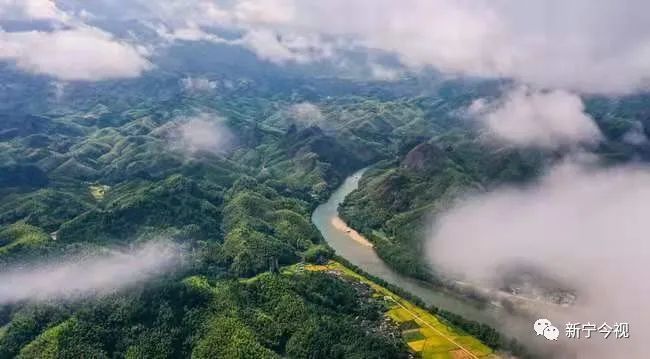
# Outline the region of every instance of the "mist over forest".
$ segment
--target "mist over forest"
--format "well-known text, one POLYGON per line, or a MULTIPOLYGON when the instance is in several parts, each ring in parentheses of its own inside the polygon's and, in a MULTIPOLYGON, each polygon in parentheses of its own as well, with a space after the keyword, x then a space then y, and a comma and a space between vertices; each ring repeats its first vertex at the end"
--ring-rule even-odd
POLYGON ((643 225, 650 193, 650 49, 650 6, 642 1, 529 1, 357 0, 351 1, 243 0, 144 1, 0 0, 0 358, 408 358, 413 357, 548 358, 646 358, 644 336, 650 329, 649 288, 644 279, 650 254, 643 225), (568 338, 565 323, 630 323, 630 338, 568 338), (331 202, 346 180, 359 180, 323 224, 338 223, 338 233, 322 229, 313 211, 331 202), (363 251, 335 252, 332 236, 353 236, 363 238, 363 251), (557 342, 535 334, 533 324, 538 317, 550 320, 560 332, 557 342), (378 256, 382 272, 375 272, 364 250, 378 256), (413 294, 408 285, 425 289, 413 294))

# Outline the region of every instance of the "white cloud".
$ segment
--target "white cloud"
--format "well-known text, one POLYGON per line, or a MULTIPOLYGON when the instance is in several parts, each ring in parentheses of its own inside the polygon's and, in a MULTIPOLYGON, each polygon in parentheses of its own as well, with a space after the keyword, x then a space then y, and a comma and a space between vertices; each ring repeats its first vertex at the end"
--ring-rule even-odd
POLYGON ((116 39, 111 35, 98 29, 90 27, 81 27, 76 29, 57 30, 50 32, 37 31, 17 32, 8 32, 0 31, 0 59, 14 62, 18 68, 36 74, 42 74, 66 81, 87 81, 136 77, 146 70, 151 69, 151 65, 138 48, 116 39))
POLYGON ((508 77, 541 87, 561 88, 590 93, 629 92, 645 86, 650 78, 650 23, 645 15, 650 9, 648 3, 642 0, 628 1, 623 7, 616 0, 599 1, 597 5, 591 1, 579 0, 570 2, 553 0, 515 1, 470 1, 415 0, 407 2, 392 0, 360 0, 352 2, 335 0, 316 3, 296 1, 293 25, 301 31, 309 30, 322 34, 354 37, 369 47, 396 53, 404 64, 413 67, 432 66, 446 73, 477 76, 508 77))
POLYGON ((58 7, 56 1, 46 0, 0 0, 0 20, 21 20, 27 25, 31 20, 47 20, 53 30, 45 31, 40 30, 11 32, 0 29, 0 61, 13 62, 18 69, 32 73, 50 76, 58 80, 69 81, 91 81, 108 79, 136 77, 153 66, 146 58, 147 54, 143 48, 117 39, 111 34, 85 23, 91 17, 89 12, 83 9, 76 12, 67 12, 58 7))
POLYGON ((303 124, 310 125, 322 125, 324 120, 324 116, 322 112, 318 106, 309 102, 303 102, 291 105, 288 109, 288 113, 291 118, 296 121, 303 124))
POLYGON ((50 0, 0 0, 0 19, 19 20, 64 20, 67 16, 61 11, 57 7, 54 1, 50 0))
POLYGON ((200 26, 212 26, 232 23, 232 13, 226 9, 221 7, 217 2, 209 0, 182 0, 152 1, 142 0, 137 3, 145 8, 146 12, 142 14, 138 14, 140 18, 155 20, 159 20, 168 26, 175 28, 193 27, 200 26))
POLYGON ((375 63, 369 63, 370 73, 372 78, 377 80, 384 81, 395 81, 400 78, 401 72, 397 69, 379 64, 375 63))
POLYGON ((217 89, 219 84, 216 80, 211 80, 206 78, 200 77, 186 77, 181 80, 181 85, 184 91, 192 93, 198 93, 203 92, 212 93, 217 89))
POLYGON ((295 54, 278 37, 274 32, 266 30, 254 30, 248 32, 243 38, 241 43, 250 49, 263 59, 281 63, 295 58, 295 54))
POLYGON ((333 50, 330 44, 321 41, 320 37, 314 36, 304 36, 291 33, 279 33, 272 30, 264 29, 253 29, 249 31, 239 40, 231 42, 234 44, 240 44, 248 48, 256 54, 259 58, 276 63, 284 63, 288 62, 305 63, 312 61, 324 59, 333 55, 333 50))
POLYGON ((167 272, 178 265, 182 255, 180 248, 170 243, 151 242, 135 250, 128 252, 113 252, 107 255, 101 255, 28 268, 22 268, 0 273, 0 305, 13 303, 25 300, 73 299, 84 296, 109 293, 136 284, 167 272))
POLYGON ((66 91, 67 84, 64 82, 59 81, 55 81, 51 83, 51 91, 53 99, 56 103, 60 101, 64 98, 66 91))
POLYGON ((296 9, 292 0, 241 0, 234 6, 234 17, 238 22, 246 24, 288 24, 295 20, 296 13, 296 9))
POLYGON ((188 118, 182 119, 177 128, 172 134, 171 141, 172 148, 183 152, 190 156, 198 153, 205 152, 216 154, 222 153, 230 147, 234 140, 234 136, 223 124, 221 119, 215 116, 208 114, 201 114, 188 118))
POLYGON ((209 41, 213 41, 220 38, 213 35, 208 34, 197 27, 187 27, 183 28, 177 29, 172 33, 170 34, 172 38, 176 40, 195 41, 205 40, 209 41))
POLYGON ((615 93, 632 92, 645 87, 650 79, 650 23, 645 15, 650 11, 650 5, 644 0, 627 0, 624 7, 616 0, 590 1, 535 0, 523 2, 515 0, 492 1, 488 0, 469 1, 415 0, 407 2, 396 0, 332 0, 325 2, 288 0, 236 1, 229 6, 204 0, 187 1, 155 2, 149 8, 164 22, 175 28, 184 28, 191 24, 201 27, 221 27, 240 31, 249 38, 242 45, 257 49, 260 56, 272 60, 285 61, 293 56, 302 61, 319 60, 320 56, 295 56, 290 46, 274 37, 310 39, 310 52, 329 54, 343 42, 353 41, 368 48, 395 53, 403 64, 416 69, 429 65, 448 74, 510 78, 542 88, 559 88, 588 93, 615 93))
POLYGON ((182 41, 206 41, 216 43, 228 43, 230 42, 214 34, 209 33, 201 29, 198 25, 191 23, 184 26, 171 29, 161 24, 154 25, 147 23, 160 37, 167 41, 171 42, 179 40, 182 41))
POLYGON ((397 55, 402 64, 416 70, 430 66, 451 75, 509 78, 541 88, 558 88, 584 93, 628 93, 647 88, 650 83, 650 24, 646 15, 650 10, 650 4, 643 0, 628 0, 623 6, 616 0, 589 1, 535 0, 528 1, 506 0, 449 1, 445 0, 353 0, 306 1, 292 0, 238 0, 227 2, 204 0, 184 0, 152 1, 139 0, 133 3, 116 2, 113 6, 128 16, 167 27, 170 38, 196 41, 221 39, 215 29, 226 29, 242 35, 245 40, 231 43, 248 47, 265 59, 282 63, 316 61, 337 53, 342 56, 345 48, 351 44, 373 50, 382 50, 397 55))
POLYGON ((650 332, 650 311, 647 307, 650 297, 650 284, 645 278, 650 257, 650 246, 647 239, 647 214, 650 210, 650 172, 647 168, 626 167, 598 169, 575 163, 567 163, 555 168, 537 183, 525 188, 505 188, 467 199, 439 217, 427 251, 432 264, 443 272, 463 275, 464 279, 485 286, 493 283, 500 269, 511 264, 524 263, 542 270, 545 274, 564 281, 577 290, 578 297, 575 306, 551 311, 546 306, 543 313, 536 313, 556 323, 577 322, 628 322, 637 334, 626 340, 608 340, 574 341, 568 345, 579 351, 578 357, 601 358, 625 357, 640 358, 646 354, 645 334, 650 332))
POLYGON ((565 91, 557 90, 546 92, 532 91, 523 87, 519 87, 506 94, 499 100, 493 103, 489 103, 484 99, 480 99, 473 102, 469 109, 470 113, 478 117, 480 122, 488 129, 491 134, 500 140, 520 146, 530 146, 546 148, 555 148, 578 143, 591 144, 598 142, 601 138, 600 131, 591 117, 584 112, 584 105, 580 97, 565 91))
POLYGON ((648 142, 648 139, 644 131, 644 127, 642 123, 636 120, 632 125, 632 126, 622 137, 623 141, 629 144, 636 145, 640 145, 648 142))

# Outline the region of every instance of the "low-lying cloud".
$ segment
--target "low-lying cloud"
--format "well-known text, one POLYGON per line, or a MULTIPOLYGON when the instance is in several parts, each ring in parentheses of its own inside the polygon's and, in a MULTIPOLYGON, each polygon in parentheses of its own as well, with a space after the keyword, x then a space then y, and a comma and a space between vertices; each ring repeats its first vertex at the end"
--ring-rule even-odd
POLYGON ((181 80, 181 85, 183 90, 189 93, 214 93, 219 85, 218 81, 202 77, 186 77, 181 80))
POLYGON ((647 217, 650 212, 650 169, 632 166, 601 169, 572 161, 556 167, 538 182, 523 188, 506 187, 492 192, 468 198, 438 218, 426 252, 434 267, 452 277, 475 283, 481 286, 492 285, 499 289, 503 268, 524 263, 569 286, 577 292, 577 300, 574 306, 555 312, 542 312, 537 315, 551 319, 562 332, 561 341, 578 351, 579 357, 600 358, 640 358, 647 354, 647 346, 643 339, 650 330, 650 310, 646 307, 650 300, 650 285, 646 278, 650 256, 650 242, 648 238, 647 217), (571 341, 564 336, 564 327, 566 322, 597 323, 607 322, 612 326, 617 322, 630 322, 630 339, 605 339, 599 334, 590 339, 571 341))
POLYGON ((179 247, 167 242, 150 242, 136 249, 124 252, 120 251, 114 251, 109 254, 99 255, 43 265, 39 265, 7 271, 0 274, 0 305, 13 303, 26 300, 33 301, 56 299, 72 299, 96 295, 107 294, 145 281, 166 273, 177 268, 181 264, 182 252, 179 247))
POLYGON ((481 99, 474 101, 468 110, 470 114, 477 117, 481 123, 493 136, 502 141, 519 146, 528 146, 546 148, 555 148, 577 144, 593 144, 599 141, 602 136, 598 127, 591 117, 585 113, 584 104, 579 96, 565 91, 559 90, 543 92, 531 90, 525 87, 519 87, 502 96, 499 100, 492 102, 481 99))
POLYGON ((324 116, 322 112, 318 106, 312 103, 308 102, 302 102, 295 104, 291 105, 288 109, 288 114, 291 119, 301 124, 306 125, 317 125, 321 124, 324 120, 324 116))
POLYGON ((377 63, 370 63, 369 65, 370 73, 371 77, 376 80, 383 81, 394 81, 399 80, 402 73, 399 69, 392 67, 385 66, 377 63))
POLYGON ((623 134, 622 139, 624 142, 633 145, 641 145, 647 143, 648 139, 645 133, 643 124, 639 121, 635 121, 627 132, 623 134))
POLYGON ((232 44, 241 45, 247 48, 256 54, 259 58, 280 64, 284 64, 289 62, 300 63, 306 63, 331 58, 334 54, 334 45, 326 41, 323 41, 320 36, 290 32, 280 36, 274 31, 266 29, 254 29, 249 31, 239 40, 231 42, 232 44))
POLYGON ((230 130, 225 126, 222 119, 216 115, 204 114, 200 114, 192 117, 181 119, 176 129, 173 130, 171 136, 171 145, 173 149, 181 151, 188 155, 192 155, 203 152, 218 154, 222 153, 230 148, 234 141, 234 136, 230 130))

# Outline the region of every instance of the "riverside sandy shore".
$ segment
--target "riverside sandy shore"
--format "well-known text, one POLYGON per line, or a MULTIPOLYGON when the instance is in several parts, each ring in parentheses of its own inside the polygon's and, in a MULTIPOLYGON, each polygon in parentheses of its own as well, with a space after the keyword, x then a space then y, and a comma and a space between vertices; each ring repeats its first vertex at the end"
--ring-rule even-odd
POLYGON ((373 247, 373 244, 355 230, 350 227, 340 218, 338 216, 331 218, 331 223, 335 228, 344 232, 353 240, 359 243, 369 247, 373 247))

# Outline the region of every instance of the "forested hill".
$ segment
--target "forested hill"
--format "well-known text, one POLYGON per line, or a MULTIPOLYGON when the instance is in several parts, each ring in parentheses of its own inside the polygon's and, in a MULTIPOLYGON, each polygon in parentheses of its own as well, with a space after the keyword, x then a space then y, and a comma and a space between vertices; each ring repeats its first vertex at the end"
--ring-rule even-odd
MULTIPOLYGON (((470 126, 464 128, 460 119, 456 126, 438 129, 432 136, 405 142, 393 156, 381 161, 366 172, 360 182, 359 188, 348 196, 340 209, 341 216, 353 227, 359 230, 372 241, 379 255, 390 265, 399 271, 417 278, 435 282, 439 279, 423 258, 425 240, 437 215, 468 193, 482 192, 505 185, 526 185, 537 178, 552 165, 566 159, 566 152, 556 149, 524 148, 492 143, 481 138, 481 132, 470 126)), ((629 134, 637 134, 644 139, 650 126, 650 117, 645 107, 650 100, 646 94, 624 98, 612 99, 594 97, 586 99, 586 112, 594 118, 605 139, 592 151, 596 158, 606 166, 625 162, 650 160, 650 147, 647 141, 630 141, 629 134)))
POLYGON ((188 255, 183 267, 147 283, 70 301, 55 297, 0 303, 0 358, 204 357, 389 358, 406 355, 406 345, 384 320, 385 306, 350 284, 322 273, 278 273, 280 267, 306 260, 321 263, 332 254, 309 219, 312 210, 352 171, 392 156, 406 143, 427 136, 448 125, 444 116, 438 123, 430 122, 436 113, 447 114, 449 104, 435 98, 402 96, 399 89, 388 91, 381 84, 325 80, 316 89, 301 83, 270 81, 254 78, 210 78, 219 89, 192 90, 185 87, 189 77, 160 73, 134 81, 68 84, 62 96, 42 92, 42 81, 3 72, 7 84, 14 83, 15 92, 7 92, 0 116, 0 268, 5 272, 27 265, 79 258, 100 258, 110 250, 121 251, 155 241, 178 243, 188 255), (34 98, 27 102, 19 94, 34 98))
MULTIPOLYGON (((0 71, 4 89, 0 103, 0 270, 5 271, 36 263, 51 263, 67 258, 103 256, 108 250, 123 250, 156 241, 172 241, 189 253, 184 266, 143 285, 70 301, 54 298, 36 301, 20 300, 0 305, 0 357, 90 358, 193 357, 393 358, 406 355, 407 349, 383 318, 384 306, 353 286, 323 273, 279 273, 279 268, 305 260, 321 263, 332 255, 309 220, 311 212, 350 172, 375 163, 342 210, 345 217, 374 241, 379 254, 398 269, 418 277, 431 278, 420 258, 421 218, 460 191, 531 178, 553 154, 485 147, 471 126, 458 115, 477 98, 500 92, 501 82, 423 81, 410 77, 393 83, 320 78, 312 79, 271 71, 250 74, 231 67, 222 71, 187 74, 164 66, 137 79, 91 83, 70 82, 60 92, 45 78, 23 75, 7 69, 0 71)), ((647 156, 647 147, 625 145, 620 138, 644 115, 634 111, 635 98, 629 107, 596 98, 588 105, 612 139, 602 145, 601 154, 612 160, 647 156), (611 116, 615 106, 632 111, 621 116, 611 116)))

